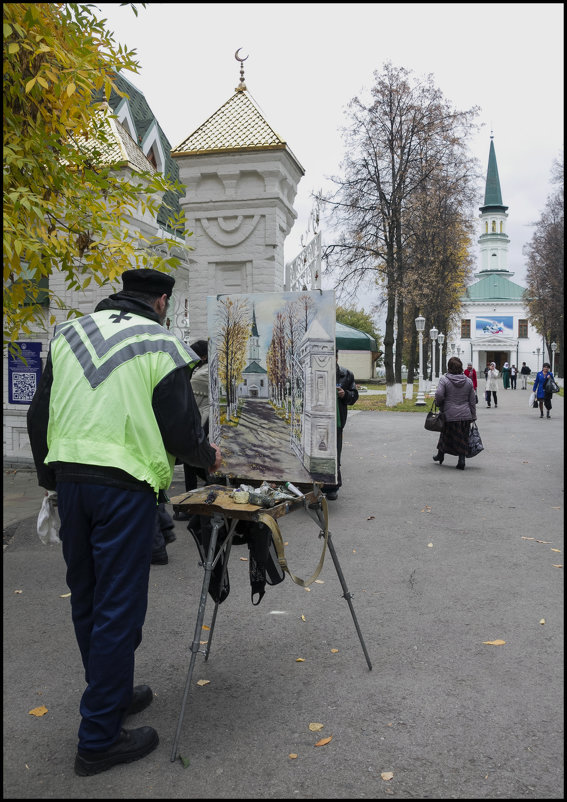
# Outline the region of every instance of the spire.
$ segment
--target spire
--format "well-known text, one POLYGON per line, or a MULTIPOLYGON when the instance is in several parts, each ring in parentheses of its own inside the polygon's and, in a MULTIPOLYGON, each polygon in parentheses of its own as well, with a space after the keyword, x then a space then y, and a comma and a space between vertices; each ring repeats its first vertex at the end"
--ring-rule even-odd
POLYGON ((505 210, 509 207, 503 206, 500 184, 492 132, 491 136, 487 174, 484 201, 484 206, 479 208, 482 212, 486 207, 499 207, 505 210))
POLYGON ((240 83, 235 89, 236 92, 241 92, 246 91, 247 88, 244 79, 244 73, 243 62, 248 59, 249 55, 243 58, 239 57, 239 53, 242 48, 238 48, 235 54, 235 59, 240 62, 240 83))

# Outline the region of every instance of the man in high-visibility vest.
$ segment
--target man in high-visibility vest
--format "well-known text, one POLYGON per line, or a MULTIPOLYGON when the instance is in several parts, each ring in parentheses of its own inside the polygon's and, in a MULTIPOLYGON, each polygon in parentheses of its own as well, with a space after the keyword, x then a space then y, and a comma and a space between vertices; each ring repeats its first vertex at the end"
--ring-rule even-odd
POLYGON ((28 429, 39 484, 47 490, 56 490, 63 555, 67 565, 67 582, 71 592, 72 619, 85 671, 86 688, 81 700, 75 772, 82 776, 96 774, 118 764, 140 759, 155 749, 159 741, 156 730, 148 726, 127 730, 122 727, 125 717, 140 712, 153 701, 153 692, 147 684, 134 687, 134 653, 141 640, 147 606, 149 575, 157 505, 171 484, 175 459, 216 472, 222 463, 220 449, 206 440, 190 383, 191 368, 199 359, 196 353, 163 327, 175 279, 156 270, 140 269, 123 272, 123 290, 100 302, 94 313, 60 324, 55 330, 44 371, 28 413, 28 429))

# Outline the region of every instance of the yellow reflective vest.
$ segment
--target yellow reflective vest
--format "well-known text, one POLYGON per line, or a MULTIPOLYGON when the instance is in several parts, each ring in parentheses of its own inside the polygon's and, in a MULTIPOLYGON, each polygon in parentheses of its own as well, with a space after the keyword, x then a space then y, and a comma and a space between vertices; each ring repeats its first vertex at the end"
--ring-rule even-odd
POLYGON ((152 486, 156 492, 169 487, 172 481, 175 458, 166 451, 152 407, 153 390, 171 371, 186 365, 193 366, 199 357, 187 346, 158 323, 131 312, 104 310, 62 324, 57 327, 51 345, 53 374, 47 435, 48 451, 45 463, 64 462, 116 467, 152 486))

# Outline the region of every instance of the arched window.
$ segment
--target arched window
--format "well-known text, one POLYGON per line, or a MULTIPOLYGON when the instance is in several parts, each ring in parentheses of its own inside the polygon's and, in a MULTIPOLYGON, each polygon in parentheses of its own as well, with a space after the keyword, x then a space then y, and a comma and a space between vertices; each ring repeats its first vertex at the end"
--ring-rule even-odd
POLYGON ((494 220, 492 220, 492 233, 496 233, 496 221, 494 220))
POLYGON ((485 224, 485 233, 488 233, 489 230, 488 225, 488 221, 486 221, 485 224))
POLYGON ((500 233, 503 233, 503 221, 500 221, 500 233))

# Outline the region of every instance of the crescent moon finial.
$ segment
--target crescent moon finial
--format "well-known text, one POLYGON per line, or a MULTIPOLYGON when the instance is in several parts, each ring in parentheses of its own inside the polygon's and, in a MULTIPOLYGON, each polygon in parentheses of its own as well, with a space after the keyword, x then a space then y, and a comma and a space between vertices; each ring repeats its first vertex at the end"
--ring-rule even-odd
POLYGON ((244 73, 243 62, 248 59, 248 55, 243 58, 238 55, 242 48, 238 48, 235 53, 235 59, 240 62, 240 84, 236 87, 235 91, 240 92, 245 91, 247 87, 244 80, 244 73))

